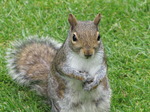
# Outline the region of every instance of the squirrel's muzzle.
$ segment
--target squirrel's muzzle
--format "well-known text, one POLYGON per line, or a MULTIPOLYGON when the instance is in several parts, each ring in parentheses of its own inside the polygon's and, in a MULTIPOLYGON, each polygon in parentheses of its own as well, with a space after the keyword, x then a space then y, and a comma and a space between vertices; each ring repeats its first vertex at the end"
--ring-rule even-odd
POLYGON ((93 56, 94 52, 94 49, 84 49, 84 55, 86 59, 87 57, 87 59, 93 56))

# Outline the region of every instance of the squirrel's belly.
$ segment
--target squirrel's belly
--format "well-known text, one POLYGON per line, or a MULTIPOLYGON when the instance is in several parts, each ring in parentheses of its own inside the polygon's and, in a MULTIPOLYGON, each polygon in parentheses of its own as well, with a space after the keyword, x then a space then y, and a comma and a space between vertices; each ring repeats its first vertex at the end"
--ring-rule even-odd
MULTIPOLYGON (((59 102, 60 106, 62 110, 61 112, 102 112, 100 111, 101 107, 97 107, 97 102, 95 102, 99 99, 103 99, 101 100, 106 102, 108 103, 106 104, 110 104, 107 102, 108 97, 107 99, 107 95, 105 99, 105 94, 106 96, 109 92, 110 91, 105 91, 103 90, 103 86, 101 85, 98 86, 98 88, 92 91, 87 91, 83 90, 82 83, 79 81, 72 79, 68 79, 68 81, 66 93, 64 97, 65 98, 60 101, 59 102), (106 98, 106 101, 105 100, 106 98)), ((102 103, 102 104, 106 105, 103 103, 102 103)))

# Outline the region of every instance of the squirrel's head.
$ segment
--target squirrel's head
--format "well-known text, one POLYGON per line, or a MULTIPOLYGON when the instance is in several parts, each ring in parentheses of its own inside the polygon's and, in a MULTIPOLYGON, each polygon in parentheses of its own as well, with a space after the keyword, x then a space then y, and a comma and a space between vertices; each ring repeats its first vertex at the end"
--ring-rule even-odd
POLYGON ((98 29, 98 25, 100 21, 101 17, 101 15, 99 14, 95 17, 94 21, 77 21, 77 20, 74 15, 70 14, 69 15, 68 20, 70 24, 69 39, 69 45, 72 50, 77 53, 81 56, 85 58, 89 58, 94 56, 98 50, 100 46, 100 35, 98 29))

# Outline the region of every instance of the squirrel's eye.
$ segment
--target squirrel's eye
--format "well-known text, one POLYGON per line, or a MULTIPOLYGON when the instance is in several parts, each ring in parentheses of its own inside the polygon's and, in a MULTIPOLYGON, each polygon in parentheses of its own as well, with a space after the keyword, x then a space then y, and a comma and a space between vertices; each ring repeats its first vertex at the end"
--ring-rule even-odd
POLYGON ((97 41, 99 41, 101 37, 102 36, 98 35, 97 41))
POLYGON ((73 41, 77 41, 76 35, 74 33, 73 36, 73 41))

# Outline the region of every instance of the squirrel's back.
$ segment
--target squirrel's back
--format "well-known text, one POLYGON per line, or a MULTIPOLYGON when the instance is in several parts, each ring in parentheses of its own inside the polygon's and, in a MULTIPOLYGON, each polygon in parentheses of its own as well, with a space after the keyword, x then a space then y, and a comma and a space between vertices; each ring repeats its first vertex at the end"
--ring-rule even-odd
POLYGON ((17 41, 12 44, 12 48, 10 49, 8 49, 6 59, 7 57, 7 66, 9 73, 13 79, 17 81, 19 84, 23 85, 27 85, 33 88, 39 92, 39 94, 47 94, 47 77, 49 72, 50 66, 50 64, 53 60, 57 51, 60 47, 61 45, 49 38, 44 38, 40 39, 36 36, 32 37, 30 37, 26 39, 23 41, 17 41))

